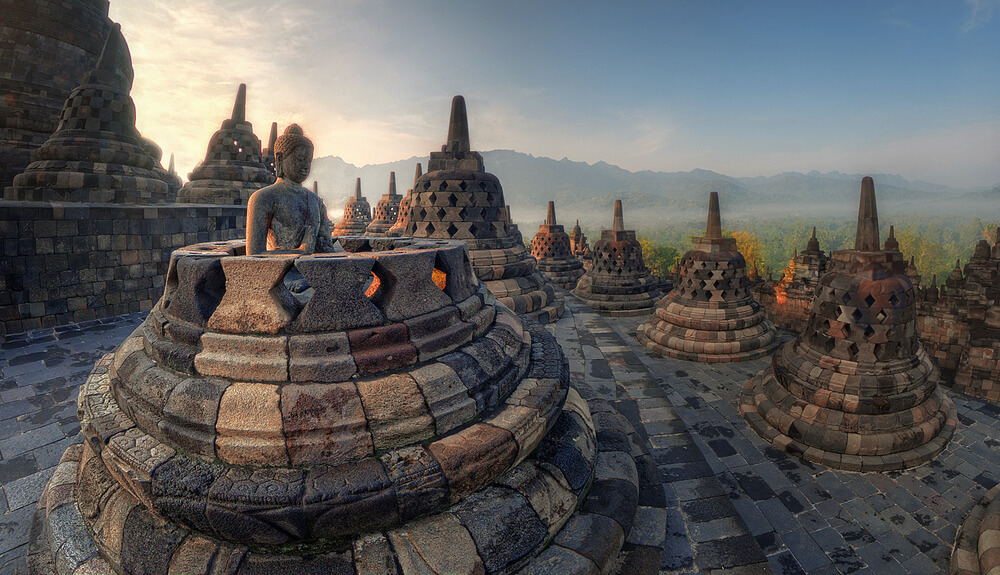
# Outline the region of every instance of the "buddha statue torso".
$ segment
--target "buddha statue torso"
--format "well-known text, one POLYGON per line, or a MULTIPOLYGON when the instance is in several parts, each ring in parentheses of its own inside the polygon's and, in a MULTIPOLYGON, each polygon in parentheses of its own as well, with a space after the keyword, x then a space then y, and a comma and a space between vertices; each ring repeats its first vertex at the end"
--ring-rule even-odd
POLYGON ((275 143, 275 155, 279 178, 276 183, 255 192, 249 199, 247 217, 247 255, 279 251, 299 252, 304 254, 335 251, 331 235, 332 226, 327 215, 325 204, 319 196, 301 185, 302 181, 307 177, 311 166, 313 146, 297 125, 292 124, 275 143))

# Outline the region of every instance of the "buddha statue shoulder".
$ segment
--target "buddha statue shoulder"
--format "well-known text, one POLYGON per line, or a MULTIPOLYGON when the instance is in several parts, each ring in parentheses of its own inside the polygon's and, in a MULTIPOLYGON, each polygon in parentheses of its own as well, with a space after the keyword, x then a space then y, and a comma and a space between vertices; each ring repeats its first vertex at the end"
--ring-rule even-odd
POLYGON ((314 146, 296 123, 286 128, 282 136, 278 137, 274 145, 275 166, 278 181, 253 193, 248 202, 247 217, 247 255, 271 252, 308 254, 318 252, 335 252, 331 232, 332 228, 323 200, 315 193, 301 185, 310 172, 314 146))

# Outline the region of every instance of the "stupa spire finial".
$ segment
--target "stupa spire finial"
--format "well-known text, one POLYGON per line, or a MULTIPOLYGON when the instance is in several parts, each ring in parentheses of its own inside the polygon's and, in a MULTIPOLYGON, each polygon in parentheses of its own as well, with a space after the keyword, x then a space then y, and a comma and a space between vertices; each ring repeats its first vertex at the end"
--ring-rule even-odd
POLYGON ((548 209, 546 223, 548 225, 556 225, 555 209, 554 205, 554 201, 548 201, 548 209))
POLYGON ((389 194, 391 196, 397 196, 396 190, 395 171, 390 171, 389 194))
POLYGON ((471 151, 468 122, 465 102, 464 97, 460 95, 456 95, 452 100, 452 104, 447 141, 447 150, 454 152, 466 152, 471 151))
POLYGON ((356 185, 355 198, 360 201, 362 197, 361 184, 361 179, 359 176, 356 180, 356 185))
POLYGON ((708 215, 708 219, 705 238, 712 239, 722 238, 721 217, 718 192, 710 192, 710 202, 708 215))
POLYGON ((625 229, 623 221, 622 203, 620 199, 615 200, 612 231, 624 231, 625 229))
POLYGON ((419 179, 422 175, 422 164, 418 162, 416 165, 413 186, 413 188, 416 189, 416 184, 419 179))
POLYGON ((168 166, 168 172, 172 174, 176 174, 175 165, 175 158, 174 153, 171 153, 168 166))
POLYGON ((241 83, 239 87, 234 106, 231 119, 238 123, 244 123, 246 120, 246 83, 241 83))
POLYGON ((277 122, 272 122, 268 142, 268 149, 273 155, 274 148, 277 138, 277 134, 278 126, 277 122))
POLYGON ((873 178, 865 176, 862 181, 857 230, 856 234, 855 251, 880 251, 877 209, 873 178))

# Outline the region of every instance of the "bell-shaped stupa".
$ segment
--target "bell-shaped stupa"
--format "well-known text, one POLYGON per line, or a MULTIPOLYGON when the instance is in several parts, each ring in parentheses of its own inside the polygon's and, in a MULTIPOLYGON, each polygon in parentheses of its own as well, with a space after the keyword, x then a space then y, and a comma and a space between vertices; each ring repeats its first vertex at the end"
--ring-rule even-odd
POLYGON ((109 5, 108 0, 76 0, 71 3, 38 1, 2 0, 0 4, 0 50, 0 115, 0 198, 5 188, 13 185, 13 178, 31 164, 33 151, 45 143, 57 128, 65 100, 95 66, 113 23, 108 17, 109 5))
POLYGON ((650 274, 643 261, 641 245, 636 239, 634 230, 625 230, 621 200, 615 200, 612 230, 602 230, 601 238, 593 244, 593 265, 580 279, 572 293, 593 309, 603 314, 611 316, 634 316, 648 314, 662 294, 659 289, 660 282, 650 274))
POLYGON ((115 24, 111 28, 96 66, 70 94, 63 107, 56 130, 43 145, 34 151, 32 161, 3 193, 6 200, 99 203, 154 204, 172 202, 174 198, 158 170, 163 171, 158 161, 149 152, 143 139, 135 127, 136 111, 130 92, 134 75, 129 50, 119 25, 115 24))
POLYGON ((938 372, 917 338, 915 294, 909 278, 905 275, 906 263, 901 252, 880 249, 873 179, 863 179, 855 248, 831 253, 830 271, 820 280, 808 325, 797 338, 783 346, 772 358, 771 365, 749 380, 740 395, 741 411, 750 426, 778 449, 830 467, 856 471, 888 471, 926 463, 942 450, 956 429, 957 413, 952 401, 938 389, 938 372))
POLYGON ((364 235, 368 226, 372 221, 371 208, 369 203, 366 198, 362 196, 361 185, 361 178, 356 178, 356 184, 355 193, 348 201, 345 207, 343 219, 334 226, 332 236, 359 235, 364 235))
POLYGON ((573 289, 584 272, 582 262, 573 255, 570 250, 570 239, 563 227, 556 222, 554 202, 549 201, 546 222, 540 226, 531 243, 531 254, 537 261, 537 269, 551 282, 557 287, 569 290, 573 289))
POLYGON ((401 202, 404 197, 396 193, 396 189, 395 172, 390 172, 390 177, 388 193, 383 195, 375 207, 371 222, 366 229, 365 235, 372 236, 386 236, 388 231, 396 222, 398 218, 401 202))
POLYGON ((198 244, 173 252, 163 295, 140 327, 97 365, 79 392, 79 416, 84 442, 68 448, 41 497, 30 537, 29 572, 40 575, 63 573, 294 574, 555 573, 576 565, 584 573, 656 574, 663 550, 646 531, 658 508, 640 498, 640 477, 656 466, 625 419, 584 384, 570 384, 569 364, 554 336, 536 322, 526 322, 496 300, 474 274, 465 244, 459 241, 355 237, 339 253, 245 255, 244 241, 198 244), (294 296, 286 285, 292 275, 310 287, 294 296))
POLYGON ((486 172, 482 156, 471 148, 465 102, 461 95, 453 98, 447 141, 441 151, 431 153, 427 172, 420 177, 414 188, 405 235, 420 238, 461 239, 468 244, 473 266, 477 275, 500 301, 518 313, 523 313, 543 323, 554 321, 563 314, 564 303, 536 268, 536 263, 521 241, 520 234, 511 224, 500 182, 496 176, 486 172))
POLYGON ((401 199, 398 211, 398 216, 394 224, 387 230, 386 235, 390 237, 397 237, 402 236, 405 232, 409 221, 410 211, 410 207, 413 196, 413 191, 417 182, 422 175, 422 165, 418 162, 415 168, 414 182, 412 187, 408 190, 405 196, 401 199))
POLYGON ((252 193, 275 182, 275 177, 263 162, 261 143, 253 132, 251 123, 246 120, 246 84, 240 84, 231 118, 224 120, 220 128, 212 137, 204 160, 197 165, 189 175, 189 180, 179 191, 177 201, 181 203, 191 203, 229 205, 245 205, 252 193))
POLYGON ((717 192, 711 192, 706 235, 694 239, 692 249, 685 253, 679 264, 677 285, 657 306, 651 318, 637 329, 637 337, 642 344, 659 354, 684 360, 710 363, 746 361, 768 355, 777 346, 776 329, 751 292, 745 259, 738 250, 735 239, 722 236, 720 206, 717 192))

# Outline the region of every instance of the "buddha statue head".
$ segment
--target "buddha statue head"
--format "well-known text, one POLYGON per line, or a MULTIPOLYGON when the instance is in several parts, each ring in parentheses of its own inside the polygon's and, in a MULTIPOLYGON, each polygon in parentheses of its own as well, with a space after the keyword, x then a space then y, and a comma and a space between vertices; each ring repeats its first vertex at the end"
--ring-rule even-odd
POLYGON ((282 135, 278 137, 274 145, 275 165, 277 177, 287 179, 299 184, 305 180, 310 171, 314 148, 313 144, 303 133, 302 129, 296 124, 292 124, 287 127, 282 135))

